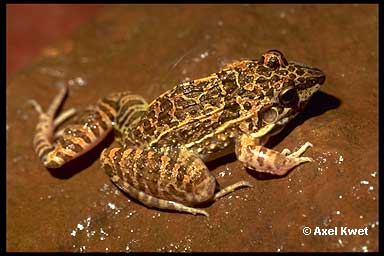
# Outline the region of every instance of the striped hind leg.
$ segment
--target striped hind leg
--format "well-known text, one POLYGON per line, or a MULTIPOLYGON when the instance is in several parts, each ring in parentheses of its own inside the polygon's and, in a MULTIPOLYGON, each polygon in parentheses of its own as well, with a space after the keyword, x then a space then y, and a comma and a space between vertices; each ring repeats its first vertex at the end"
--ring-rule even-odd
POLYGON ((209 217, 209 214, 204 210, 199 209, 187 206, 181 203, 169 200, 158 198, 139 190, 135 188, 127 182, 122 179, 119 176, 115 175, 110 178, 115 184, 118 188, 127 193, 132 197, 149 207, 153 207, 161 209, 169 210, 173 210, 182 212, 186 212, 194 215, 199 214, 209 217))
POLYGON ((101 155, 101 163, 107 174, 116 185, 132 197, 138 200, 146 206, 161 209, 173 210, 195 214, 200 214, 208 216, 208 212, 192 207, 201 203, 215 200, 231 192, 240 187, 251 186, 248 182, 242 181, 229 186, 221 190, 215 194, 216 180, 200 158, 184 149, 176 147, 151 149, 145 149, 130 147, 120 148, 105 149, 101 155))
POLYGON ((140 96, 131 94, 127 94, 122 97, 120 101, 120 106, 116 118, 114 126, 115 140, 121 145, 133 145, 137 143, 131 131, 137 127, 137 123, 141 120, 141 118, 147 110, 148 105, 144 98, 140 96))
POLYGON ((36 127, 36 131, 33 142, 35 151, 46 168, 59 168, 66 163, 90 150, 103 140, 112 129, 112 124, 120 107, 120 99, 129 93, 119 93, 111 94, 101 99, 94 105, 87 108, 76 116, 72 122, 59 131, 56 131, 57 126, 75 113, 74 109, 67 110, 55 118, 56 112, 64 100, 68 89, 67 86, 63 86, 45 113, 37 102, 33 101, 31 103, 35 108, 39 114, 39 121, 36 127))
POLYGON ((39 120, 36 129, 35 135, 33 139, 33 143, 35 151, 41 160, 46 166, 46 157, 47 153, 53 150, 54 146, 51 141, 56 127, 55 124, 58 125, 63 121, 71 116, 76 112, 72 109, 61 114, 55 122, 55 115, 58 109, 64 100, 68 90, 68 86, 62 86, 46 112, 43 111, 41 105, 34 100, 29 100, 28 103, 32 105, 39 114, 39 120))
POLYGON ((100 160, 106 173, 117 186, 132 197, 138 200, 145 205, 152 208, 173 210, 195 214, 200 214, 208 216, 208 213, 201 209, 194 208, 193 205, 203 202, 210 201, 213 197, 216 184, 216 180, 204 164, 198 157, 178 148, 145 149, 134 147, 127 147, 125 148, 116 148, 106 149, 102 152, 100 160))

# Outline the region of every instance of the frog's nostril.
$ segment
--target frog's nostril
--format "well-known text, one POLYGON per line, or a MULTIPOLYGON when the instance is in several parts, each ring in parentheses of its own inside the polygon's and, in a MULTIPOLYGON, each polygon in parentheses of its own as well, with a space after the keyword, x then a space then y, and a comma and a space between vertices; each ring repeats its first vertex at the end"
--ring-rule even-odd
POLYGON ((318 84, 322 85, 325 81, 326 76, 325 75, 320 69, 316 68, 312 68, 310 72, 315 79, 318 84))
POLYGON ((326 77, 324 74, 323 74, 319 77, 318 82, 321 86, 325 81, 326 77))

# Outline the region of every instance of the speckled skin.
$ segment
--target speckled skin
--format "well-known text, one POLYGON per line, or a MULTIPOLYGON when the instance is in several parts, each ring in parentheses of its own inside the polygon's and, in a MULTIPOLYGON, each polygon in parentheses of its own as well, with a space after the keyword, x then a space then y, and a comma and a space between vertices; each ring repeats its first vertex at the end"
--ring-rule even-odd
POLYGON ((283 175, 295 166, 313 159, 299 156, 311 145, 308 141, 298 150, 292 153, 286 148, 281 153, 264 147, 269 137, 280 132, 289 121, 304 108, 307 102, 325 80, 325 75, 318 69, 293 62, 288 63, 280 51, 272 50, 267 52, 258 60, 244 60, 228 65, 218 72, 204 78, 182 83, 162 94, 148 105, 142 97, 127 93, 112 94, 102 99, 79 116, 74 123, 58 133, 58 140, 52 142, 53 132, 57 124, 73 113, 67 111, 54 120, 57 105, 62 101, 66 92, 66 88, 62 89, 47 113, 43 113, 37 103, 33 103, 41 114, 34 141, 35 149, 45 166, 49 168, 57 168, 93 147, 114 127, 121 147, 106 149, 102 152, 101 161, 103 167, 116 185, 131 196, 150 207, 175 210, 208 216, 208 212, 193 207, 203 202, 215 200, 242 186, 251 186, 250 182, 240 181, 215 193, 217 182, 204 163, 232 152, 236 153, 238 159, 251 169, 278 175, 283 175))

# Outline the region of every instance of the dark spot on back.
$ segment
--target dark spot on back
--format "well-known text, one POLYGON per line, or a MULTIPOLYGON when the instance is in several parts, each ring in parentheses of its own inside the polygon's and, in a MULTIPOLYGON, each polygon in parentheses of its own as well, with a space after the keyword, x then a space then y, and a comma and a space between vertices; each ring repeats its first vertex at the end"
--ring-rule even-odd
POLYGON ((281 70, 276 71, 277 74, 283 75, 287 75, 288 73, 288 71, 283 69, 281 70))
POLYGON ((266 67, 262 65, 260 65, 257 69, 257 73, 259 73, 265 76, 269 77, 271 73, 270 69, 269 69, 266 67))
POLYGON ((296 73, 297 75, 301 76, 305 73, 304 72, 302 69, 298 68, 297 67, 296 73))
POLYGON ((244 109, 247 110, 251 109, 252 105, 248 102, 247 101, 244 105, 244 109))

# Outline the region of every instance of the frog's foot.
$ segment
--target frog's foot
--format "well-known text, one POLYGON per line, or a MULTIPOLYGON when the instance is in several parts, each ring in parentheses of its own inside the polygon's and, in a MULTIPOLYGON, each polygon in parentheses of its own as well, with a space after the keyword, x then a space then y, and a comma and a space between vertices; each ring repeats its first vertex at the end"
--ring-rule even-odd
POLYGON ((281 153, 282 155, 287 156, 291 154, 291 152, 288 148, 284 148, 281 153))
POLYGON ((238 159, 244 163, 246 167, 261 172, 269 173, 277 175, 285 175, 287 172, 301 163, 313 161, 313 159, 309 157, 300 157, 313 144, 307 142, 296 151, 292 153, 289 149, 284 149, 281 153, 267 148, 263 146, 256 144, 259 142, 253 138, 246 136, 242 136, 239 140, 236 145, 236 154, 238 159))
POLYGON ((247 181, 239 181, 222 189, 214 195, 214 200, 216 200, 230 193, 231 193, 237 189, 241 187, 253 187, 253 185, 247 181))
MULTIPOLYGON (((301 146, 298 150, 292 153, 288 153, 288 157, 298 158, 309 148, 314 146, 309 142, 306 142, 305 144, 301 146)), ((313 161, 313 159, 308 157, 301 157, 305 159, 310 159, 308 160, 306 161, 313 161)))
MULTIPOLYGON (((36 127, 36 133, 33 140, 34 148, 37 154, 42 161, 46 167, 50 167, 47 161, 47 154, 53 150, 54 146, 51 141, 55 127, 55 123, 54 118, 57 111, 60 106, 64 100, 67 93, 68 87, 66 86, 62 86, 59 92, 56 96, 46 112, 45 113, 39 103, 34 100, 29 100, 27 103, 33 106, 39 115, 39 121, 36 127)), ((66 116, 61 116, 59 120, 60 122, 66 116)))
POLYGON ((101 154, 101 163, 107 174, 116 185, 132 197, 138 200, 148 207, 152 207, 160 209, 173 210, 195 214, 209 215, 203 210, 194 208, 193 206, 213 199, 216 185, 216 180, 205 165, 201 159, 185 150, 177 147, 169 148, 146 149, 130 147, 106 149, 101 154))

